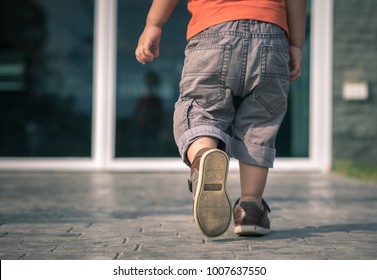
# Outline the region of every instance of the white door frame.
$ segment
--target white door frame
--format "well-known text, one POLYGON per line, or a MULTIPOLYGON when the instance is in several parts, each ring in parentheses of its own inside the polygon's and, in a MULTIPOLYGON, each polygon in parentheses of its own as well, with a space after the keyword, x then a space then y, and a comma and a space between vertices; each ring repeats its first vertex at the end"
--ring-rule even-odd
MULTIPOLYGON (((95 170, 128 171, 187 171, 187 167, 177 158, 115 158, 115 139, 116 63, 117 13, 117 0, 95 0, 95 19, 94 66, 93 81, 94 85, 93 102, 92 158, 0 158, 0 170, 67 170, 72 171, 95 170)), ((332 150, 332 59, 333 1, 312 0, 311 14, 310 95, 310 129, 309 158, 276 158, 274 171, 318 171, 327 172, 331 168, 332 150)), ((231 170, 238 169, 236 161, 231 160, 231 170)))

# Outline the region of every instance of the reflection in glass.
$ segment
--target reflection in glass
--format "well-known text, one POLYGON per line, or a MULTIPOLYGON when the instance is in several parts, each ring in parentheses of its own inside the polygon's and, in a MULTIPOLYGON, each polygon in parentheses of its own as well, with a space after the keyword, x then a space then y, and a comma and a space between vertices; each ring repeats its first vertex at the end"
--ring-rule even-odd
POLYGON ((189 18, 185 1, 180 1, 168 22, 165 26, 163 32, 160 51, 160 57, 150 64, 143 66, 135 60, 135 50, 139 36, 144 28, 146 16, 152 1, 118 0, 118 29, 117 52, 117 83, 116 118, 116 157, 179 157, 173 136, 173 115, 174 105, 179 93, 179 83, 184 56, 184 50, 186 43, 186 28, 189 18))
POLYGON ((89 157, 91 153, 92 78, 93 66, 93 21, 94 5, 93 0, 72 0, 60 1, 38 0, 1 0, 0 5, 0 156, 11 157, 89 157))

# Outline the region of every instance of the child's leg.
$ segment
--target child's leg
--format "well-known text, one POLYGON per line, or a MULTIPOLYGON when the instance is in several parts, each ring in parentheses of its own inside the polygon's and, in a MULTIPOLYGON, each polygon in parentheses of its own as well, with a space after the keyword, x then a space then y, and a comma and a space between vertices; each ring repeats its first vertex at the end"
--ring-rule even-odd
POLYGON ((240 201, 256 201, 259 206, 262 206, 262 196, 264 192, 267 179, 268 172, 269 168, 260 167, 255 165, 251 165, 241 161, 239 162, 240 170, 241 194, 240 201))
POLYGON ((235 234, 251 236, 257 235, 258 236, 268 234, 270 231, 270 222, 268 216, 267 216, 270 209, 266 202, 262 198, 266 183, 268 172, 268 168, 261 167, 244 163, 244 162, 239 161, 240 168, 241 190, 241 198, 235 203, 234 212, 235 234))
POLYGON ((203 136, 205 137, 201 137, 194 141, 189 147, 187 152, 187 156, 191 164, 192 164, 198 151, 204 148, 217 148, 219 141, 219 140, 213 137, 203 136))

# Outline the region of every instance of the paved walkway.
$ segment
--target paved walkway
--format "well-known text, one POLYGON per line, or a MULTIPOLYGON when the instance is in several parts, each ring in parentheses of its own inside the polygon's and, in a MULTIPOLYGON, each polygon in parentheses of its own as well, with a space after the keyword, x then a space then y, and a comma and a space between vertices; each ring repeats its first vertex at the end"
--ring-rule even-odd
MULTIPOLYGON (((235 236, 232 225, 225 235, 213 239, 204 237, 197 231, 191 215, 191 197, 186 188, 186 174, 144 173, 10 173, 0 173, 0 260, 32 259, 36 260, 51 259, 102 259, 261 259, 303 259, 307 260, 338 259, 377 259, 377 185, 330 175, 312 174, 271 173, 265 197, 272 209, 271 218, 273 232, 265 237, 251 238, 235 236)), ((230 173, 228 187, 233 202, 238 198, 238 175, 230 173)))

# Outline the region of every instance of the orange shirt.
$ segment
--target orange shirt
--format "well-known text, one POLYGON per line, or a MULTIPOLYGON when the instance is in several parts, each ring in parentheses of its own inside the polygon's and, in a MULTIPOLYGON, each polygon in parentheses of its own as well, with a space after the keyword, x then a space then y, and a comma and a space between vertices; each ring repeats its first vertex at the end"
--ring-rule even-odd
POLYGON ((188 26, 187 35, 187 39, 188 39, 200 32, 212 26, 223 22, 235 20, 248 19, 273 23, 283 28, 288 34, 288 28, 286 10, 285 0, 188 0, 188 9, 192 16, 188 26))

